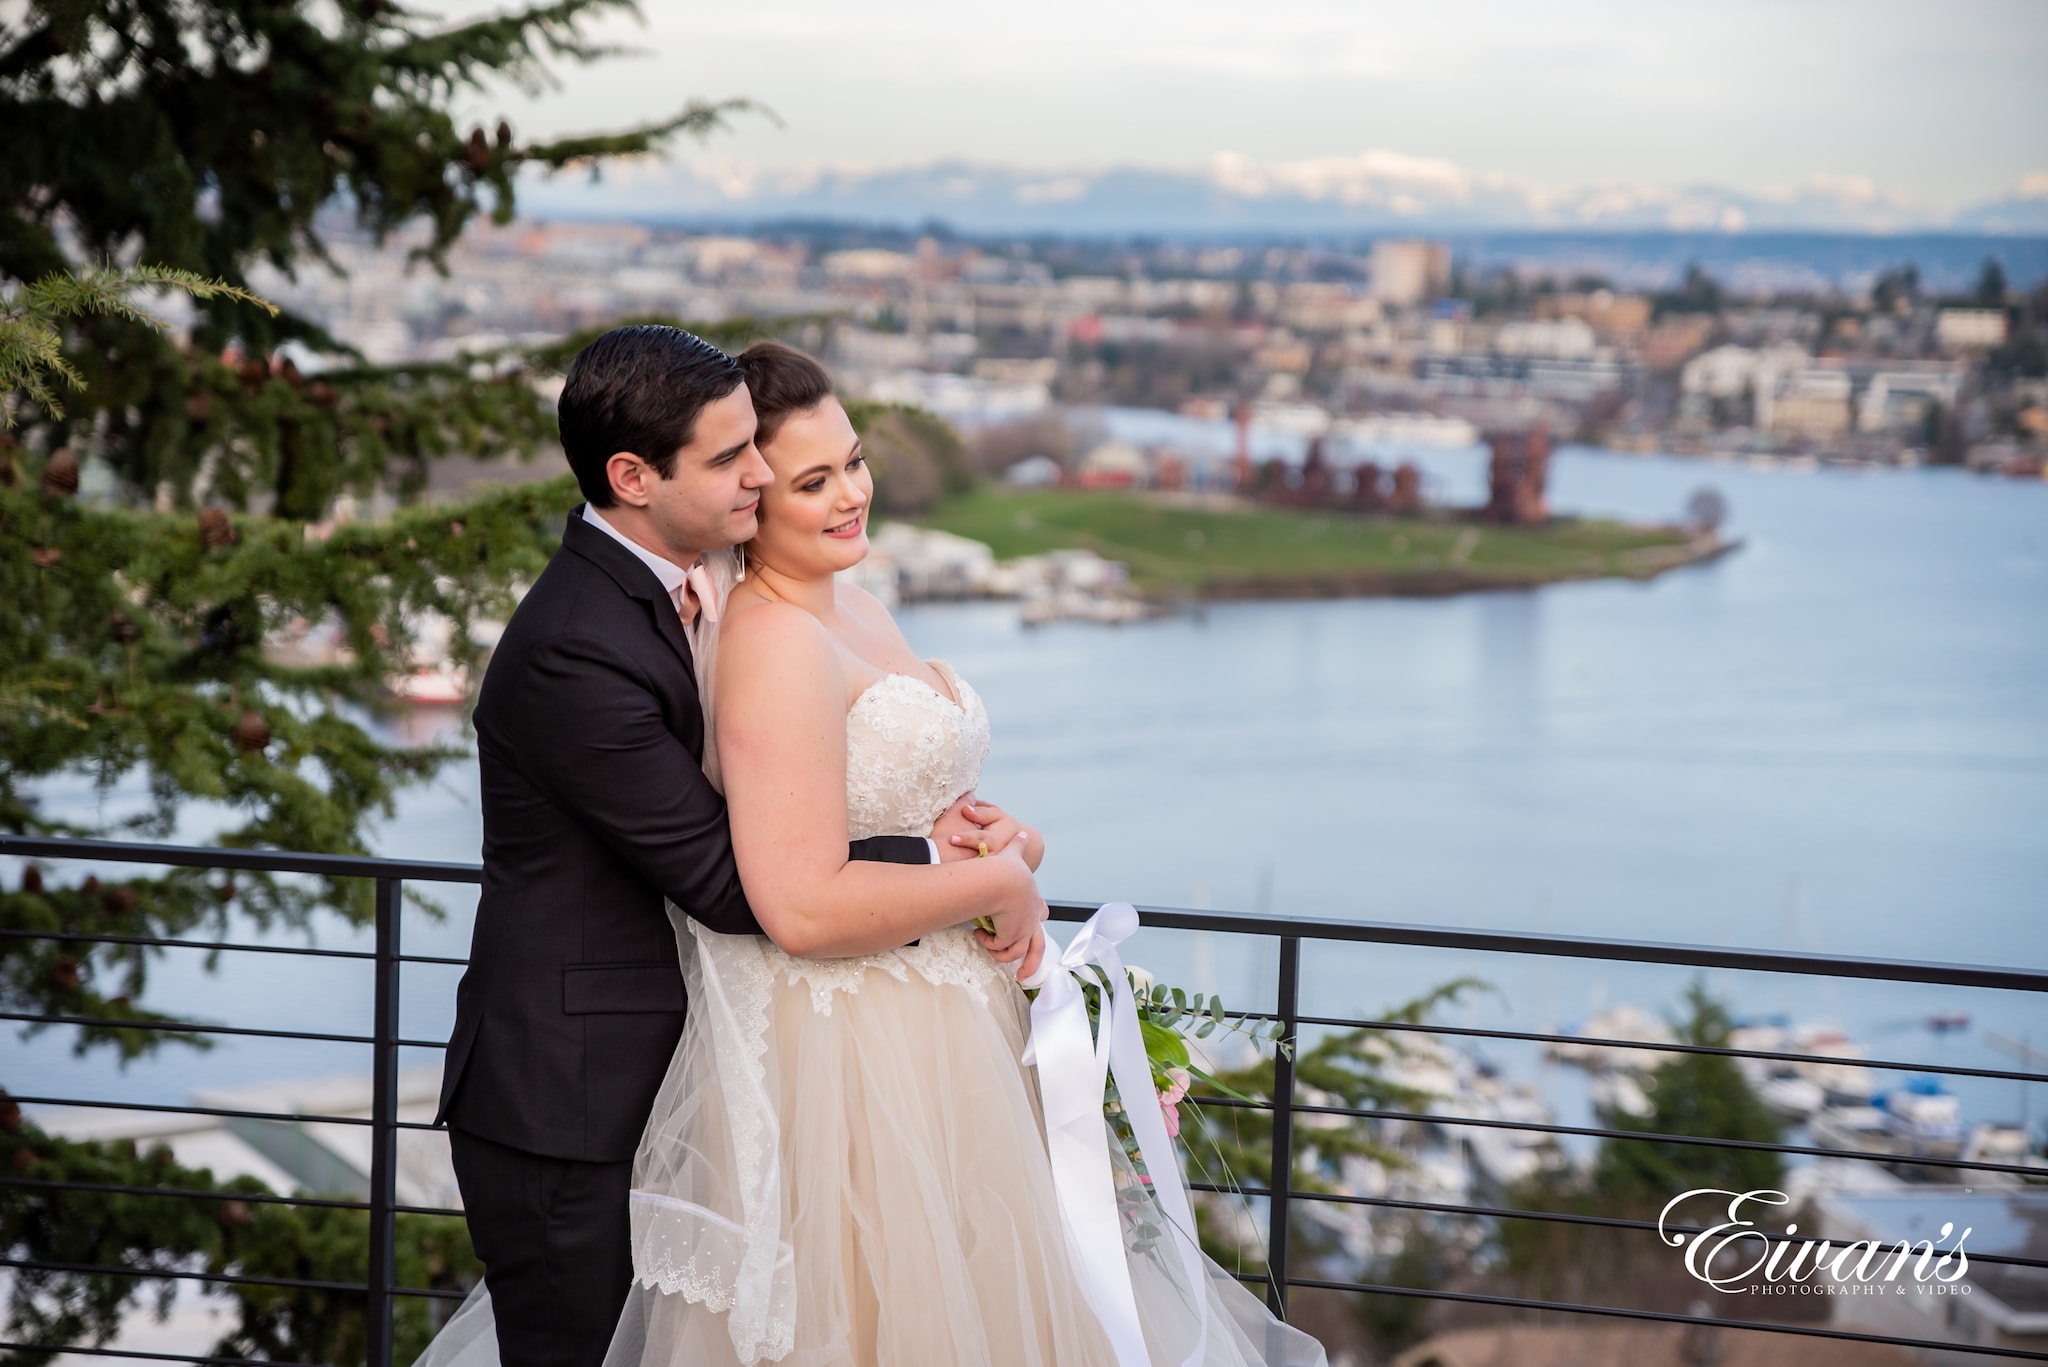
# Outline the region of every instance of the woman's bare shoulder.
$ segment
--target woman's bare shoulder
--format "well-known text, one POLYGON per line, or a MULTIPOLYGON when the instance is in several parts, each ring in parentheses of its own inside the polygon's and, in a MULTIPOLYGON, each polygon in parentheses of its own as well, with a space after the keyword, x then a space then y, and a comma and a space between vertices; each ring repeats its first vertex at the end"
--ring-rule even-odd
POLYGON ((838 660, 829 630, 810 613, 797 606, 750 593, 736 592, 730 599, 719 626, 719 652, 721 673, 728 662, 750 670, 772 666, 780 660, 793 659, 809 666, 822 659, 838 660))
POLYGON ((901 630, 893 616, 881 601, 865 589, 842 581, 836 585, 836 602, 840 612, 869 632, 882 633, 899 641, 904 640, 901 630))

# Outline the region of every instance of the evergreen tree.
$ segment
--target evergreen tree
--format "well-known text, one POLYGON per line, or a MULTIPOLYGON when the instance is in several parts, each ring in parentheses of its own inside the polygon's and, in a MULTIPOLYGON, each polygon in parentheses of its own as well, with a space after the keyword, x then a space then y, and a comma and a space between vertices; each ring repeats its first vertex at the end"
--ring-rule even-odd
POLYGON ((2007 303, 2008 283, 2002 263, 1994 256, 1988 256, 1981 269, 1975 290, 1974 301, 1979 307, 2004 309, 2007 303))
MULTIPOLYGON (((1570 1216, 1654 1222, 1667 1201, 1689 1189, 1718 1188, 1739 1191, 1779 1187, 1784 1171, 1781 1156, 1771 1152, 1615 1136, 1602 1139, 1590 1173, 1538 1173, 1515 1185, 1504 1204, 1513 1209, 1570 1216)), ((1594 1225, 1509 1218, 1498 1223, 1503 1289, 1514 1295, 1681 1311, 1697 1296, 1698 1286, 1652 1230, 1629 1232, 1594 1225)), ((1778 1140, 1782 1128, 1753 1092, 1732 1059, 1720 1055, 1671 1054, 1644 1083, 1650 1111, 1644 1116, 1603 1116, 1602 1124, 1656 1134, 1766 1142, 1778 1140)), ((1731 1027, 1726 1007, 1696 982, 1687 990, 1685 1018, 1673 1023, 1679 1043, 1726 1048, 1731 1027)))
MULTIPOLYGON (((589 167, 715 127, 738 103, 693 103, 655 124, 539 143, 455 122, 454 99, 501 79, 537 87, 550 61, 601 57, 589 24, 632 0, 559 0, 443 27, 389 0, 25 0, 0 20, 0 520, 0 831, 165 836, 195 801, 225 813, 218 843, 357 853, 400 787, 426 779, 455 752, 380 745, 359 720, 392 675, 414 667, 421 624, 444 618, 459 658, 477 617, 502 615, 551 551, 574 490, 566 478, 348 524, 334 517, 341 495, 386 495, 408 505, 437 455, 532 453, 553 447, 554 418, 536 383, 560 372, 586 338, 447 364, 375 367, 305 318, 269 307, 248 289, 251 268, 331 269, 324 234, 348 216, 380 241, 404 223, 430 226, 418 257, 431 270, 478 214, 508 220, 522 170, 589 167), (145 781, 147 810, 112 824, 39 805, 38 791, 60 776, 145 781), (166 333, 135 289, 179 287, 194 297, 189 327, 166 333), (339 648, 310 661, 278 647, 307 628, 332 630, 339 648), (286 342, 317 372, 279 355, 286 342)), ((215 1181, 127 1144, 72 1144, 41 1133, 7 1102, 0 1117, 16 1148, 0 1189, 0 1240, 11 1259, 163 1269, 195 1257, 208 1267, 304 1280, 359 1280, 363 1245, 358 1213, 239 1200, 58 1192, 54 1181, 216 1190, 215 1181)), ((259 926, 301 926, 321 907, 367 918, 366 887, 184 870, 114 882, 29 869, 1 899, 0 962, 3 1009, 129 1057, 193 1036, 139 1030, 151 951, 87 938, 224 936, 232 912, 259 926)), ((361 1357, 360 1305, 323 1292, 243 1290, 241 1324, 222 1352, 345 1363, 361 1357)), ((17 1271, 10 1290, 9 1339, 101 1341, 149 1279, 17 1271)), ((470 1266, 459 1231, 413 1223, 400 1254, 443 1282, 470 1266)), ((713 340, 740 341, 754 330, 738 323, 713 340)))
MULTIPOLYGON (((1783 1161, 1776 1152, 1611 1137, 1602 1142, 1594 1173, 1595 1191, 1617 1205, 1654 1211, 1680 1192, 1697 1187, 1720 1187, 1739 1191, 1775 1187, 1783 1177, 1783 1161)), ((1770 1143, 1780 1139, 1781 1126, 1744 1079, 1732 1058, 1709 1054, 1672 1055, 1650 1077, 1643 1088, 1651 1108, 1639 1127, 1646 1133, 1770 1143)), ((1726 1007, 1696 982, 1687 989, 1687 1016, 1676 1025, 1680 1043, 1726 1048, 1732 1026, 1726 1007)))

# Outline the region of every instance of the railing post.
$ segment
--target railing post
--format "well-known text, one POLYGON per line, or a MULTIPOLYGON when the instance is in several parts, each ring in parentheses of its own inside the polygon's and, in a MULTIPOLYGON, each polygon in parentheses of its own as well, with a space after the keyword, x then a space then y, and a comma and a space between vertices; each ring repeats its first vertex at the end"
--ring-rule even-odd
POLYGON ((1281 936, 1280 945, 1277 1011, 1282 1032, 1275 1057, 1267 1261, 1269 1272, 1269 1305, 1275 1315, 1284 1318, 1286 1310, 1291 1189, 1292 1185, 1295 1069, 1293 1053, 1297 1045, 1299 1015, 1300 939, 1296 936, 1281 936))
POLYGON ((395 1190, 398 1095, 399 979, 401 880, 387 877, 376 880, 374 982, 372 1140, 366 1318, 368 1367, 394 1367, 393 1287, 396 1283, 395 1190))

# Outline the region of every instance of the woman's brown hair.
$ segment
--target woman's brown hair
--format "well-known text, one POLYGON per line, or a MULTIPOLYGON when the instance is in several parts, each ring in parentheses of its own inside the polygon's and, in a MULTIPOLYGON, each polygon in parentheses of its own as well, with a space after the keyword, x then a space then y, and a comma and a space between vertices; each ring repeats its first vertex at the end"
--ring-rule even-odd
POLYGON ((736 359, 757 415, 756 447, 766 447, 789 418, 812 411, 835 391, 829 374, 819 362, 802 351, 777 341, 769 340, 752 343, 736 359))

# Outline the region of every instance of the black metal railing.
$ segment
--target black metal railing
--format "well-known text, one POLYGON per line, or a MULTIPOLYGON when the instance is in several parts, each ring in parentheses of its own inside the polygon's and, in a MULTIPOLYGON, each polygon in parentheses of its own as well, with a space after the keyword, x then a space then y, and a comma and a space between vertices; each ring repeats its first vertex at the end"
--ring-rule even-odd
MULTIPOLYGON (((1487 1040, 1819 1064, 2048 1084, 2048 1073, 1726 1047, 1303 1014, 1301 1009, 1302 943, 1355 943, 1961 987, 2048 994, 2048 970, 1899 960, 1416 925, 1148 908, 1140 910, 1146 927, 1261 937, 1278 942, 1275 1011, 1231 1014, 1278 1022, 1286 1049, 1276 1055, 1271 1101, 1197 1098, 1203 1108, 1248 1107, 1272 1112, 1272 1178, 1268 1188, 1194 1186, 1267 1201, 1265 1272, 1238 1275, 1265 1288, 1271 1306, 1284 1316, 1290 1289, 1309 1289, 1445 1301, 1516 1310, 1789 1334, 1964 1354, 2048 1361, 2048 1352, 1855 1331, 1814 1323, 1747 1319, 1424 1287, 1297 1276, 1289 1268, 1290 1231, 1298 1205, 1330 1203, 1445 1216, 1544 1222, 1638 1233, 1658 1230, 1652 1222, 1615 1216, 1320 1191, 1296 1185, 1297 1117, 1320 1116, 1725 1148, 2041 1178, 2039 1166, 1922 1156, 1416 1111, 1323 1105, 1298 1099, 1292 1050, 1303 1029, 1369 1029, 1487 1040)), ((85 1106, 242 1120, 368 1126, 372 1140, 367 1199, 51 1181, 0 1173, 0 1186, 352 1209, 369 1213, 365 1281, 320 1281, 158 1268, 37 1264, 6 1257, 0 1267, 314 1290, 365 1297, 368 1367, 394 1367, 394 1306, 398 1297, 461 1298, 462 1292, 397 1284, 397 1216, 460 1216, 460 1210, 399 1203, 396 1144, 401 1131, 434 1128, 399 1116, 398 1066, 401 1049, 446 1047, 446 1042, 402 1035, 398 988, 404 964, 462 966, 462 958, 404 954, 400 936, 405 884, 479 884, 481 867, 454 863, 0 835, 0 857, 267 872, 369 880, 375 888, 374 948, 362 950, 0 928, 0 937, 365 960, 374 973, 369 1034, 292 1031, 173 1021, 144 1021, 0 1012, 0 1020, 35 1025, 99 1026, 336 1042, 373 1049, 370 1117, 16 1095, 16 1104, 85 1106)), ((244 1359, 0 1341, 0 1350, 71 1353, 233 1367, 244 1359)), ((1973 1263, 2048 1270, 2048 1259, 1972 1253, 1973 1263)), ((1084 921, 1093 906, 1055 903, 1054 920, 1084 921)), ((1759 1231, 1755 1236, 1785 1243, 1804 1238, 1759 1231)), ((1670 1234, 1694 1234, 1698 1229, 1665 1225, 1670 1234)))

